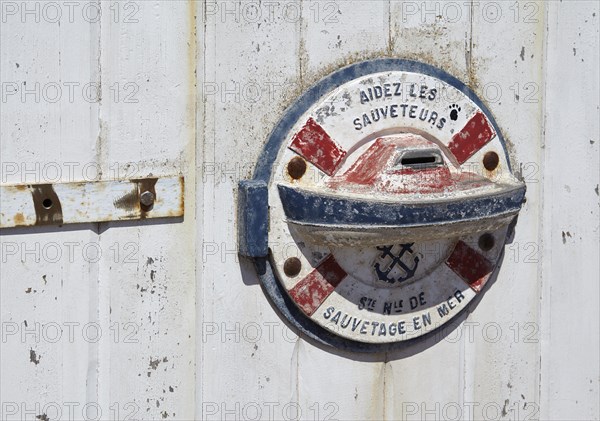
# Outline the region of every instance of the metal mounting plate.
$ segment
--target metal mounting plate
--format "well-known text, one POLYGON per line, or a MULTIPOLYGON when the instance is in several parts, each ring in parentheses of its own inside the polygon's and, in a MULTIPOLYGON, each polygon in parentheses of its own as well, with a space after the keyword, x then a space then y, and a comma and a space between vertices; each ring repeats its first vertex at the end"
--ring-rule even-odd
POLYGON ((0 228, 27 226, 52 225, 144 219, 149 218, 163 218, 182 217, 184 213, 184 179, 180 176, 171 177, 124 180, 21 185, 8 185, 0 186, 0 228))

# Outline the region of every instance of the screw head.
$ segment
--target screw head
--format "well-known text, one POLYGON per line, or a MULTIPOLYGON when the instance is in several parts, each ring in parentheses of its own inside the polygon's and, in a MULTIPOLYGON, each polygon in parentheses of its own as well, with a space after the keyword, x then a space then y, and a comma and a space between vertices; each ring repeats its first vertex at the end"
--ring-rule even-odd
POLYGON ((155 198, 153 193, 149 191, 144 191, 140 196, 140 203, 145 206, 148 207, 153 205, 154 203, 155 198))
POLYGON ((492 171, 496 169, 499 163, 499 157, 497 153, 492 151, 485 153, 483 160, 484 167, 489 171, 492 171))
POLYGON ((289 277, 294 277, 298 275, 300 273, 301 269, 301 260, 296 257, 290 257, 285 261, 284 266, 284 273, 289 277))
POLYGON ((291 159, 288 164, 287 169, 288 173, 292 179, 300 179, 305 173, 307 169, 307 165, 304 159, 298 156, 291 159))

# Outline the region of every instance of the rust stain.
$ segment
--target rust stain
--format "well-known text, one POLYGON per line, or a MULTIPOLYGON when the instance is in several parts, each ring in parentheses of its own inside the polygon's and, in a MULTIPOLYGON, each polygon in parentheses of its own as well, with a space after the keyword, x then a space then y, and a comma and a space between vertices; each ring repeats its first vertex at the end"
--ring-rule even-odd
POLYGON ((499 155, 495 150, 487 151, 482 160, 482 168, 485 174, 484 175, 489 179, 495 179, 502 175, 504 169, 502 163, 500 162, 499 155))
POLYGON ((180 200, 179 207, 176 212, 176 215, 173 216, 182 216, 184 215, 185 203, 185 193, 184 195, 185 189, 185 184, 184 177, 180 177, 179 182, 180 180, 180 190, 181 194, 180 195, 180 200))
MULTIPOLYGON (((72 197, 67 196, 60 200, 52 184, 32 184, 28 185, 16 185, 4 187, 9 191, 27 191, 31 194, 35 213, 35 221, 31 223, 32 216, 22 212, 17 212, 7 217, 13 221, 7 221, 8 226, 47 225, 62 225, 66 222, 63 219, 62 207, 69 208, 84 208, 89 205, 88 198, 76 200, 72 197)), ((127 212, 109 212, 100 216, 96 215, 88 215, 88 220, 97 222, 119 220, 143 219, 154 217, 150 213, 155 205, 145 206, 140 202, 140 194, 146 191, 152 192, 155 198, 157 197, 155 186, 158 181, 156 177, 129 180, 130 186, 122 196, 115 199, 111 204, 116 208, 127 212)), ((161 209, 160 217, 183 217, 185 204, 184 195, 184 189, 185 185, 183 176, 179 176, 173 194, 180 194, 177 203, 169 203, 161 209)), ((110 183, 100 182, 97 186, 98 191, 102 192, 110 188, 110 183)), ((71 185, 85 190, 87 183, 72 183, 71 185)), ((66 221, 72 223, 77 221, 66 221)))
POLYGON ((19 212, 14 217, 14 221, 15 225, 22 225, 25 223, 25 219, 23 213, 19 212))
POLYGON ((486 170, 491 172, 498 168, 499 162, 499 155, 494 151, 489 151, 484 155, 483 160, 483 164, 486 170))

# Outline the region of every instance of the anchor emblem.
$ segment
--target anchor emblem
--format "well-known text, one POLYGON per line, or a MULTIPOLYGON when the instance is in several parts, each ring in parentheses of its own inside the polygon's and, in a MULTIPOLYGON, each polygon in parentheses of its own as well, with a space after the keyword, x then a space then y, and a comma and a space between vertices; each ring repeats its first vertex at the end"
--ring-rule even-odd
POLYGON ((396 256, 393 252, 395 245, 381 246, 375 247, 382 252, 378 259, 378 261, 374 263, 374 268, 379 280, 392 284, 405 281, 413 277, 417 269, 420 258, 418 256, 414 256, 414 263, 411 268, 402 260, 406 253, 413 257, 414 253, 412 247, 415 243, 407 243, 405 244, 400 244, 400 251, 396 256), (404 275, 400 275, 396 278, 390 276, 390 274, 397 265, 403 271, 404 275), (385 268, 385 260, 389 258, 391 259, 385 268))

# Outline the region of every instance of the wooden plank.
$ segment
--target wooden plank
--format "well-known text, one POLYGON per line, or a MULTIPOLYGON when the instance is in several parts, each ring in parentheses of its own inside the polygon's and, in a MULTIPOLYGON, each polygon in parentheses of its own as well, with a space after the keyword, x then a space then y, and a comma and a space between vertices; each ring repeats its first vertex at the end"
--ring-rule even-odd
POLYGON ((593 2, 472 2, 398 1, 190 2, 91 2, 88 13, 102 7, 101 20, 85 18, 78 3, 71 22, 66 4, 4 2, 0 55, 3 89, 0 105, 0 156, 2 192, 7 184, 95 182, 184 174, 186 218, 173 224, 156 221, 4 229, 0 238, 0 316, 3 338, 0 362, 3 418, 62 418, 74 407, 74 418, 87 418, 100 408, 104 418, 166 419, 445 419, 595 419, 599 412, 598 313, 598 131, 598 73, 598 8, 593 2), (506 136, 513 165, 528 185, 527 199, 500 271, 471 313, 422 343, 390 354, 360 355, 325 349, 295 335, 273 309, 257 284, 254 267, 236 255, 236 182, 249 176, 266 138, 286 107, 308 86, 347 63, 383 55, 431 62, 467 82, 491 109, 506 136), (63 9, 60 25, 51 18, 54 4, 63 9))
MULTIPOLYGON (((366 356, 323 349, 301 339, 296 345, 294 360, 297 365, 295 398, 304 412, 304 419, 316 419, 309 408, 319 408, 321 418, 344 419, 384 419, 394 395, 390 389, 391 371, 383 355, 366 356)), ((309 86, 328 74, 347 64, 364 59, 384 56, 388 52, 389 32, 389 1, 347 1, 317 2, 303 3, 302 15, 300 60, 301 68, 300 79, 303 87, 309 86)))
MULTIPOLYGON (((159 177, 181 173, 185 178, 185 217, 172 223, 148 220, 141 223, 103 223, 99 225, 101 246, 104 251, 100 265, 96 295, 97 310, 94 316, 103 329, 119 329, 119 340, 104 336, 97 344, 98 400, 103 406, 118 402, 121 416, 139 419, 194 419, 195 368, 195 238, 196 234, 195 195, 196 87, 196 2, 139 1, 123 3, 119 20, 106 9, 102 16, 101 51, 98 57, 102 72, 102 101, 99 116, 101 127, 97 142, 101 165, 128 168, 127 178, 159 177)), ((120 7, 120 3, 103 3, 103 8, 120 7)))
MULTIPOLYGON (((0 239, 2 259, 0 266, 0 323, 12 332, 2 344, 0 364, 2 401, 11 407, 3 405, 1 418, 34 418, 45 414, 52 419, 66 416, 71 408, 74 417, 84 418, 82 410, 87 402, 96 403, 94 370, 87 371, 95 362, 93 343, 95 332, 89 316, 94 310, 92 295, 98 267, 95 253, 98 249, 97 233, 92 225, 84 224, 77 230, 56 230, 51 228, 13 229, 3 230, 0 239)), ((70 21, 65 4, 57 3, 50 7, 60 7, 62 14, 60 26, 43 4, 4 2, 0 29, 0 64, 3 87, 16 87, 16 93, 8 93, 0 102, 0 159, 2 184, 52 183, 94 179, 94 170, 99 168, 95 156, 95 137, 98 127, 95 117, 98 111, 97 100, 83 88, 88 84, 91 90, 98 81, 97 54, 98 24, 82 17, 81 10, 70 21)), ((110 413, 110 407, 101 407, 104 413, 110 413)))
MULTIPOLYGON (((451 418, 454 410, 459 409, 463 415, 466 408, 463 400, 464 384, 464 373, 466 361, 465 349, 470 328, 469 323, 463 316, 444 328, 423 343, 404 350, 390 353, 388 357, 389 363, 390 380, 385 386, 394 390, 393 398, 385 403, 390 419, 424 419, 428 417, 434 419, 451 418)), ((408 59, 421 61, 441 68, 468 83, 468 53, 471 40, 470 15, 470 6, 464 2, 449 5, 443 2, 431 1, 416 2, 400 1, 391 1, 390 33, 391 49, 394 55, 408 59)))
POLYGON ((328 74, 348 64, 363 60, 385 56, 389 54, 389 30, 390 25, 389 14, 389 2, 385 0, 376 2, 365 0, 354 0, 350 1, 313 1, 303 2, 301 31, 302 37, 300 48, 301 84, 305 89, 328 74))
POLYGON ((599 53, 599 12, 597 3, 579 1, 566 3, 548 2, 545 97, 545 127, 543 161, 544 165, 542 226, 543 256, 541 275, 541 356, 540 419, 597 419, 600 412, 599 355, 600 308, 599 271, 598 188, 600 132, 598 118, 600 81, 598 73, 599 53))
POLYGON ((390 49, 393 56, 414 60, 419 60, 438 67, 466 82, 469 74, 471 51, 471 27, 472 7, 470 2, 412 1, 397 0, 390 0, 390 49))
POLYGON ((472 30, 472 44, 470 66, 471 84, 475 91, 489 106, 505 136, 513 170, 524 179, 527 186, 526 201, 519 215, 512 242, 505 247, 505 254, 497 277, 470 318, 475 325, 475 340, 467 345, 468 360, 465 365, 465 400, 480 403, 474 410, 473 419, 498 415, 519 419, 539 417, 539 303, 540 289, 537 281, 540 268, 540 218, 542 198, 540 183, 545 168, 541 164, 543 114, 542 91, 543 82, 544 2, 513 3, 484 1, 479 3, 473 13, 472 30), (510 31, 498 30, 510 24, 510 31))
POLYGON ((296 386, 293 359, 296 337, 273 310, 259 285, 253 265, 237 256, 237 217, 235 209, 238 182, 250 176, 263 145, 284 109, 298 93, 299 55, 300 44, 298 12, 301 2, 268 3, 211 1, 204 3, 201 24, 204 53, 199 63, 198 97, 202 112, 200 135, 202 160, 198 162, 198 200, 201 204, 197 216, 204 229, 197 232, 198 256, 198 364, 203 368, 198 371, 198 389, 196 397, 196 419, 243 419, 245 412, 250 419, 260 412, 259 419, 281 419, 287 404, 293 405, 296 386))

